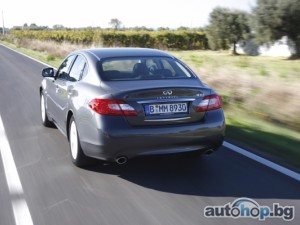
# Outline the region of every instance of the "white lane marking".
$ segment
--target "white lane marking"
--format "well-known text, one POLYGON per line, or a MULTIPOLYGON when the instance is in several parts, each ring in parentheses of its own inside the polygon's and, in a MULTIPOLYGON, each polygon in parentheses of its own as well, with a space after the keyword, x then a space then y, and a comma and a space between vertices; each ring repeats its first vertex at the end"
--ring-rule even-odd
POLYGON ((9 191, 11 198, 13 211, 16 225, 33 225, 33 223, 29 209, 25 199, 23 190, 16 166, 7 137, 2 120, 1 115, 0 116, 0 148, 4 170, 9 191))
MULTIPOLYGON (((234 145, 227 142, 224 142, 223 145, 224 146, 231 150, 232 150, 249 158, 277 171, 288 176, 297 180, 300 181, 300 174, 286 168, 268 160, 256 155, 234 145)), ((49 67, 53 67, 29 56, 12 49, 2 44, 1 45, 15 52, 20 54, 33 60, 49 67)))
POLYGON ((223 144, 223 146, 232 150, 247 157, 260 163, 279 172, 288 176, 298 181, 300 181, 300 174, 284 167, 275 163, 271 161, 254 154, 248 151, 229 143, 225 141, 223 144))

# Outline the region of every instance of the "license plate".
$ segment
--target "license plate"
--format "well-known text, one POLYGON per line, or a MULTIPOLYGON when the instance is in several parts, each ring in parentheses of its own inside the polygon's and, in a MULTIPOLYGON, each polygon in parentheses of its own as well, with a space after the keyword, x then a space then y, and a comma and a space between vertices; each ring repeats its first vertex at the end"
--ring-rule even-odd
POLYGON ((183 113, 185 113, 188 111, 187 107, 187 103, 168 103, 166 104, 154 104, 146 105, 145 107, 146 115, 163 114, 183 113))

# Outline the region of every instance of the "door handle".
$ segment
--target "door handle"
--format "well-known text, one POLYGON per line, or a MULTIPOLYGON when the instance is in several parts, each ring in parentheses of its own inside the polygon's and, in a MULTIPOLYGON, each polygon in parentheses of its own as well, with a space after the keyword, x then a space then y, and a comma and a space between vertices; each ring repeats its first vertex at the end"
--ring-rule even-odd
POLYGON ((67 93, 68 97, 72 97, 74 94, 74 88, 72 85, 67 88, 67 93))
POLYGON ((69 98, 70 97, 73 95, 73 90, 67 90, 67 94, 69 98))

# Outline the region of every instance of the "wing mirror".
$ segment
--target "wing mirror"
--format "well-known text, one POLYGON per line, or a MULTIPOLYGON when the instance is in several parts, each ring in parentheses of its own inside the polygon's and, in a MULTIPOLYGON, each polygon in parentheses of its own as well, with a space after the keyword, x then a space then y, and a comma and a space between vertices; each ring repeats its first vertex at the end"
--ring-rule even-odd
POLYGON ((51 67, 47 68, 44 68, 42 71, 42 76, 45 77, 54 77, 55 72, 54 69, 55 68, 49 68, 51 67))

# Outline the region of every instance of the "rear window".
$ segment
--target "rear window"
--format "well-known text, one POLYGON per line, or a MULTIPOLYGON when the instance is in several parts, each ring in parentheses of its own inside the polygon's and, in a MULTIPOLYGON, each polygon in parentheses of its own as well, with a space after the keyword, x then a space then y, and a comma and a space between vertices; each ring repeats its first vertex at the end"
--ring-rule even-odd
POLYGON ((134 80, 151 80, 174 79, 187 79, 194 78, 194 75, 190 73, 188 69, 181 63, 171 58, 163 57, 133 57, 131 58, 112 58, 101 61, 101 66, 102 78, 109 81, 134 80))

